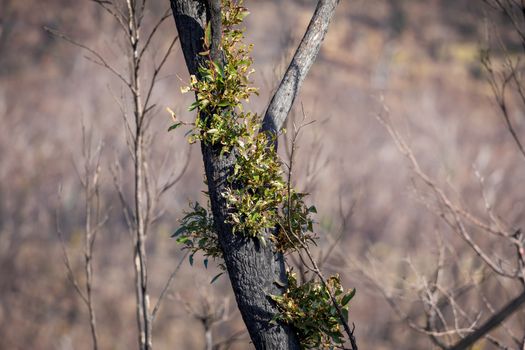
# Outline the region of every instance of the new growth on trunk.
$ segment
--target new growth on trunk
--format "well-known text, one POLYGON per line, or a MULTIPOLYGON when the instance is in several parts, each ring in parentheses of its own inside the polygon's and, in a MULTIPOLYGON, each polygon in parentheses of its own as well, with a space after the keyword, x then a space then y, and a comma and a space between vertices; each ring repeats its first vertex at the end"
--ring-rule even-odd
MULTIPOLYGON (((237 28, 247 13, 241 1, 223 0, 170 0, 182 48, 191 79, 190 85, 183 92, 194 91, 196 100, 189 109, 197 111, 197 117, 190 134, 190 143, 200 141, 205 169, 211 212, 197 203, 182 221, 182 226, 174 235, 193 254, 201 249, 207 257, 223 259, 242 316, 254 345, 259 349, 298 349, 307 345, 326 346, 334 341, 336 346, 344 346, 340 326, 347 332, 352 349, 357 349, 353 335, 347 323, 348 302, 353 296, 353 291, 345 293, 339 283, 339 278, 333 275, 327 282, 317 267, 316 274, 322 280, 312 284, 313 292, 311 288, 290 290, 298 286, 287 284, 291 276, 285 269, 284 253, 302 250, 314 239, 312 221, 309 216, 316 208, 304 205, 304 194, 296 192, 287 185, 276 151, 276 139, 302 83, 316 56, 339 0, 320 0, 305 35, 269 107, 264 119, 244 110, 242 103, 257 91, 249 83, 251 59, 249 55, 250 47, 242 44, 243 31, 237 28), (291 311, 277 301, 284 296, 306 299, 316 297, 330 310, 336 309, 334 329, 327 334, 318 329, 299 328, 300 318, 282 318, 281 312, 291 311)), ((177 122, 169 129, 174 129, 184 123, 177 122)))

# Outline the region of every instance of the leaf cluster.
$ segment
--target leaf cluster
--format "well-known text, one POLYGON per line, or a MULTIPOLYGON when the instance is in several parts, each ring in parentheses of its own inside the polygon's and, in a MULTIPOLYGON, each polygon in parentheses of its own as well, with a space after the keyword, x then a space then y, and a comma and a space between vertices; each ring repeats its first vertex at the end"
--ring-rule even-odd
POLYGON ((251 95, 258 93, 256 88, 250 85, 249 77, 253 71, 251 67, 253 61, 250 55, 253 45, 246 45, 241 42, 244 37, 244 29, 237 28, 247 14, 246 10, 242 5, 242 1, 223 0, 222 24, 224 28, 221 39, 221 51, 224 56, 224 62, 217 62, 211 59, 210 54, 211 29, 209 24, 205 32, 204 45, 205 50, 199 54, 209 57, 206 63, 198 68, 199 78, 191 75, 189 87, 182 88, 182 92, 194 91, 196 98, 195 102, 189 107, 190 111, 198 109, 197 118, 189 140, 191 144, 199 140, 211 145, 221 145, 223 153, 229 151, 235 146, 235 139, 241 137, 246 134, 245 120, 250 121, 257 117, 250 113, 244 113, 243 102, 248 102, 251 95))
POLYGON ((317 213, 316 206, 307 206, 303 199, 309 194, 296 192, 294 189, 289 187, 286 194, 286 201, 282 208, 281 214, 279 218, 277 235, 273 236, 278 249, 284 252, 298 250, 310 244, 315 244, 316 237, 313 228, 314 223, 311 215, 317 213))
POLYGON ((250 123, 248 127, 250 132, 244 137, 237 139, 237 158, 232 174, 229 179, 231 186, 224 195, 231 210, 229 220, 233 227, 234 233, 242 233, 256 238, 262 230, 275 228, 280 218, 280 207, 285 200, 286 186, 282 174, 281 163, 274 149, 268 146, 268 139, 264 133, 257 133, 257 129, 261 127, 259 123, 250 123))
MULTIPOLYGON (((185 245, 183 249, 188 249, 191 253, 189 257, 190 264, 193 265, 194 255, 199 251, 203 251, 205 259, 204 262, 206 268, 210 257, 214 259, 222 259, 222 251, 219 244, 217 235, 214 226, 213 215, 207 209, 203 207, 196 201, 194 204, 190 203, 191 211, 186 213, 184 217, 180 220, 181 225, 179 229, 174 232, 171 237, 176 237, 177 243, 185 245)), ((224 268, 221 263, 220 266, 224 268)))
POLYGON ((329 291, 334 296, 342 311, 346 322, 348 321, 349 302, 355 296, 355 289, 344 292, 338 275, 331 276, 327 281, 328 289, 319 281, 311 280, 303 284, 298 284, 296 273, 289 271, 287 275, 288 279, 288 290, 281 296, 270 296, 277 304, 279 313, 273 321, 282 321, 294 327, 303 348, 309 349, 313 348, 330 349, 341 348, 344 343, 344 339, 342 326, 337 309, 332 302, 329 291))

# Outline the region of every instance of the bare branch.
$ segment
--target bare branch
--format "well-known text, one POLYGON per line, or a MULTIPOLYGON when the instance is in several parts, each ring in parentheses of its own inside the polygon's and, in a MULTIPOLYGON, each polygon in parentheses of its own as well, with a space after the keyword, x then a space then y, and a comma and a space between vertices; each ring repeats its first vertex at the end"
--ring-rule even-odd
POLYGON ((173 272, 172 272, 165 285, 164 286, 151 314, 152 322, 154 321, 162 302, 174 279, 182 264, 185 260, 187 256, 189 253, 189 251, 186 251, 186 252, 180 260, 173 272))
POLYGON ((307 74, 314 62, 319 52, 323 40, 328 29, 329 24, 335 13, 339 0, 319 0, 317 6, 301 42, 295 53, 293 58, 266 111, 263 121, 262 130, 276 135, 283 125, 290 111, 296 96, 307 74))
POLYGON ((154 89, 155 84, 157 81, 158 74, 159 74, 171 53, 173 48, 175 44, 178 40, 178 36, 176 36, 171 42, 168 48, 163 56, 159 65, 155 67, 153 74, 151 78, 150 84, 147 90, 145 100, 142 111, 142 115, 146 115, 147 112, 151 110, 149 103, 151 97, 154 89))
POLYGON ((131 89, 131 84, 112 66, 105 60, 103 56, 96 51, 87 46, 76 41, 65 34, 54 29, 48 27, 44 27, 44 29, 51 34, 56 36, 70 43, 87 51, 96 57, 98 61, 90 59, 94 63, 98 64, 107 69, 123 82, 127 86, 131 89))
POLYGON ((141 59, 142 61, 143 56, 149 47, 152 40, 159 28, 165 20, 171 17, 171 10, 169 7, 164 13, 163 15, 158 21, 153 28, 145 41, 144 45, 141 50, 138 56, 138 62, 140 65, 141 59))
MULTIPOLYGON (((407 158, 413 171, 419 179, 429 187, 446 210, 447 211, 440 214, 440 217, 452 228, 457 230, 463 238, 480 258, 496 273, 504 277, 515 278, 517 274, 517 270, 512 272, 507 271, 501 267, 475 242, 465 226, 462 217, 464 217, 475 224, 483 227, 488 232, 493 233, 497 232, 477 219, 461 208, 452 203, 452 202, 442 189, 438 187, 434 181, 422 170, 416 158, 411 149, 406 143, 400 134, 385 120, 383 115, 378 115, 379 120, 387 130, 393 139, 401 153, 407 158), (452 216, 447 218, 447 212, 452 216)), ((388 108, 383 105, 384 111, 388 117, 388 108)))
POLYGON ((124 19, 125 17, 123 13, 114 5, 112 1, 104 0, 90 0, 93 2, 99 5, 108 13, 114 18, 124 32, 127 32, 127 28, 124 19))
MULTIPOLYGON (((101 168, 100 166, 102 143, 100 143, 93 154, 92 137, 92 133, 87 133, 83 120, 81 120, 82 134, 82 145, 83 173, 81 174, 75 163, 73 163, 83 190, 85 203, 84 214, 85 225, 84 236, 84 289, 81 288, 74 274, 60 227, 59 214, 57 209, 57 233, 59 237, 62 248, 64 259, 64 263, 68 272, 68 276, 76 291, 82 299, 88 310, 91 335, 94 350, 98 350, 98 341, 96 316, 93 298, 93 249, 97 234, 101 227, 107 220, 107 216, 101 220, 100 215, 99 181, 101 168)), ((59 202, 60 200, 60 190, 59 192, 59 202)))
POLYGON ((453 346, 447 350, 462 350, 467 349, 474 344, 492 330, 498 326, 515 312, 518 311, 525 302, 525 291, 505 305, 499 312, 495 314, 473 332, 453 346))
MULTIPOLYGON (((60 217, 59 211, 57 208, 56 217, 56 223, 57 233, 61 246, 63 256, 64 264, 67 270, 68 274, 68 278, 74 287, 77 293, 85 304, 88 305, 88 300, 77 281, 74 273, 72 267, 71 263, 65 242, 63 236, 63 234, 61 230, 59 217, 60 217)), ((59 202, 60 200, 60 188, 59 190, 59 202)))
POLYGON ((120 172, 120 167, 118 162, 115 162, 114 166, 110 168, 113 178, 113 182, 119 198, 120 202, 122 206, 123 214, 129 230, 131 232, 134 228, 135 216, 128 204, 127 200, 125 198, 124 192, 122 187, 122 183, 119 176, 120 172))
POLYGON ((166 181, 157 191, 157 198, 159 198, 181 180, 182 177, 185 173, 188 168, 190 160, 190 153, 188 152, 182 167, 179 173, 166 181))
MULTIPOLYGON (((308 245, 299 237, 297 233, 293 230, 289 214, 288 216, 288 230, 282 230, 290 241, 291 242, 297 242, 298 246, 297 252, 303 266, 314 273, 319 279, 330 297, 332 304, 336 309, 341 323, 348 337, 352 350, 358 350, 357 344, 354 334, 354 329, 350 329, 348 323, 345 319, 342 309, 329 287, 327 282, 318 265, 308 245), (311 265, 308 264, 301 253, 301 249, 305 252, 309 262, 311 265), (293 240, 288 234, 289 233, 293 236, 293 240)), ((288 166, 287 189, 288 195, 288 212, 290 211, 291 205, 291 185, 293 173, 294 157, 297 146, 297 137, 302 128, 314 123, 312 121, 301 125, 298 127, 293 123, 294 133, 292 137, 290 156, 290 160, 288 166)), ((303 122, 305 117, 303 110, 303 122)))

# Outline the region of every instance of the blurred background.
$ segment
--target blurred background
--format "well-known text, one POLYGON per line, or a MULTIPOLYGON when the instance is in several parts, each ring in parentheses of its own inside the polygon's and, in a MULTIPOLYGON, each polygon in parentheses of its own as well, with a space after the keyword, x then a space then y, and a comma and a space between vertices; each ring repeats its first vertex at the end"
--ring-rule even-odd
MULTIPOLYGON (((409 146, 424 172, 457 204, 488 223, 496 216, 509 231, 523 226, 525 218, 525 165, 498 106, 481 59, 480 49, 490 47, 494 65, 523 53, 519 36, 506 16, 479 0, 342 0, 318 58, 297 99, 293 114, 296 120, 317 121, 300 134, 294 182, 299 189, 310 192, 308 202, 316 205, 319 245, 315 249, 327 272, 339 272, 346 288, 358 288, 349 313, 361 349, 431 349, 437 345, 424 330, 428 316, 427 286, 438 266, 444 267, 439 292, 462 307, 444 310, 442 318, 468 324, 485 319, 522 289, 520 282, 493 274, 441 212, 447 210, 415 173, 378 117, 385 115, 409 146), (463 285, 462 294, 453 294, 463 285), (456 316, 459 309, 467 316, 456 316)), ((47 0, 0 0, 0 331, 0 349, 91 349, 88 312, 68 276, 62 249, 66 248, 73 273, 81 286, 84 280, 85 201, 81 183, 87 147, 101 147, 99 190, 101 210, 107 217, 94 244, 93 293, 101 349, 130 349, 137 346, 132 246, 115 183, 119 184, 123 198, 131 203, 133 175, 121 110, 130 109, 126 90, 106 69, 92 62, 93 54, 43 30, 51 27, 100 53, 116 68, 127 71, 125 40, 113 18, 91 1, 47 0)), ((191 200, 204 202, 203 169, 199 145, 187 145, 183 129, 167 133, 171 121, 165 107, 170 107, 182 120, 193 121, 194 113, 186 111, 193 97, 179 92, 189 79, 178 42, 154 89, 155 115, 148 130, 152 141, 148 161, 154 180, 162 182, 173 172, 181 178, 159 201, 159 216, 150 229, 147 244, 150 293, 153 305, 185 252, 170 236, 191 200)), ((226 276, 210 284, 218 270, 213 262, 206 268, 198 255, 192 267, 185 259, 170 286, 154 324, 154 346, 159 349, 202 349, 205 345, 203 315, 214 320, 212 332, 215 348, 251 349, 226 276)), ((262 113, 307 25, 317 1, 310 0, 249 0, 246 38, 254 44, 254 83, 261 91, 251 102, 250 109, 262 113)), ((152 68, 177 32, 171 17, 160 28, 144 64, 145 77, 151 76, 152 68)), ((525 327, 525 313, 521 309, 494 336, 515 349, 525 327)), ((479 245, 504 259, 516 251, 473 226, 471 231, 479 245)), ((169 1, 149 0, 145 14, 148 31, 168 7, 169 1)), ((509 113, 517 134, 525 136, 524 108, 509 98, 509 113)), ((477 349, 498 348, 491 340, 483 340, 477 349)), ((450 343, 466 332, 445 334, 450 343)), ((287 147, 280 147, 285 161, 287 147)))

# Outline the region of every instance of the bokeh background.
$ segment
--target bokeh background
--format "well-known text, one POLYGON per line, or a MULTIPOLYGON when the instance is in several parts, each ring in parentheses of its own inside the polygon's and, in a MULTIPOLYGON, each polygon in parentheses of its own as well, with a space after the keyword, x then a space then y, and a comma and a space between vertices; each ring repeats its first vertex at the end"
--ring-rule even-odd
MULTIPOLYGON (((418 349, 433 348, 427 336, 412 330, 384 298, 383 290, 398 290, 399 307, 417 321, 422 314, 418 298, 396 282, 396 277, 430 273, 435 265, 438 242, 443 239, 450 248, 449 260, 457 262, 449 279, 458 283, 480 271, 482 263, 421 199, 411 170, 377 116, 387 105, 392 121, 407 140, 425 170, 460 203, 483 215, 485 206, 476 172, 483 176, 486 194, 496 210, 513 228, 525 224, 525 166, 499 112, 480 60, 480 49, 493 44, 494 35, 512 52, 519 49, 519 41, 506 18, 477 0, 342 0, 317 60, 298 97, 293 114, 300 123, 303 113, 314 122, 300 134, 294 181, 299 188, 311 193, 308 202, 316 204, 320 242, 315 253, 325 252, 336 237, 343 236, 323 264, 327 272, 340 272, 345 287, 358 289, 349 314, 361 349, 418 349), (370 281, 372 275, 381 277, 382 289, 370 281)), ((44 26, 51 27, 100 52, 119 69, 127 69, 123 41, 111 16, 90 1, 46 0, 0 0, 0 349, 87 349, 91 347, 87 310, 68 279, 57 229, 59 223, 76 277, 83 282, 84 198, 77 171, 83 167, 82 123, 94 148, 102 142, 100 194, 103 211, 110 213, 96 240, 94 262, 94 298, 102 349, 130 349, 136 346, 136 331, 132 247, 110 169, 118 162, 125 196, 131 201, 132 182, 131 165, 119 104, 126 104, 125 90, 108 71, 87 59, 88 52, 44 31, 44 26)), ((148 239, 149 286, 153 303, 184 253, 170 237, 189 202, 203 199, 203 172, 199 145, 188 146, 183 131, 166 132, 171 120, 164 108, 169 107, 183 120, 191 121, 194 115, 186 110, 192 98, 179 92, 189 79, 178 44, 155 89, 156 115, 149 130, 152 137, 150 168, 159 180, 182 169, 187 156, 190 162, 179 182, 164 196, 160 206, 165 210, 150 231, 148 239)), ((212 328, 216 344, 235 336, 232 349, 251 349, 226 276, 210 284, 217 271, 214 262, 206 269, 198 256, 193 267, 184 261, 172 284, 154 326, 154 343, 157 349, 201 349, 204 345, 203 326, 196 316, 206 310, 215 310, 223 319, 212 328)), ((304 31, 316 4, 314 0, 248 0, 247 39, 254 44, 254 82, 261 94, 253 99, 249 108, 261 114, 304 31)), ((480 294, 500 306, 514 294, 516 285, 495 280, 462 302, 466 311, 483 318, 488 315, 480 294)), ((161 28, 146 63, 157 59, 177 32, 171 18, 161 28)), ((168 8, 169 1, 149 0, 146 22, 150 25, 168 8)), ((523 109, 511 110, 518 134, 525 135, 523 109)), ((521 310, 511 319, 509 328, 524 329, 525 315, 521 310)), ((495 48, 494 60, 504 55, 495 48)))

